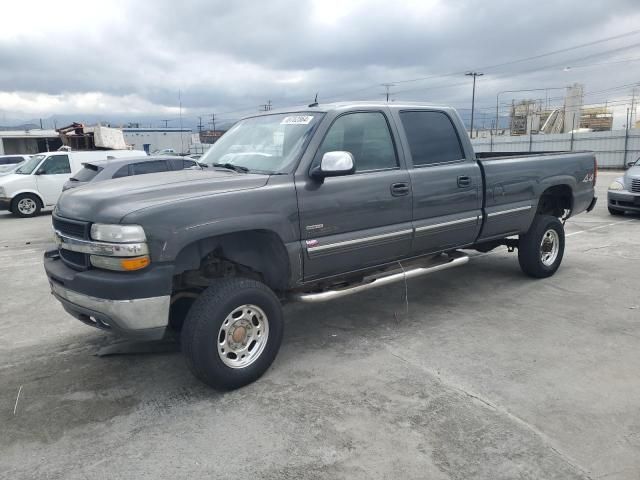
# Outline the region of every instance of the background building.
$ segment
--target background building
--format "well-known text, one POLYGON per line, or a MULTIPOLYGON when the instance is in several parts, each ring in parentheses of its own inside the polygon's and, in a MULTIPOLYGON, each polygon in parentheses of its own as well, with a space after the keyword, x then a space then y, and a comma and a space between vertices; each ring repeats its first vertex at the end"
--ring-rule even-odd
POLYGON ((52 151, 57 150, 62 144, 57 132, 53 130, 32 129, 34 130, 8 130, 0 131, 0 155, 7 154, 33 154, 41 152, 52 151))
POLYGON ((122 129, 124 136, 125 142, 133 147, 133 149, 144 150, 148 153, 152 153, 157 150, 171 149, 177 154, 188 154, 193 150, 192 144, 197 143, 193 137, 191 129, 185 128, 146 128, 126 127, 122 129))

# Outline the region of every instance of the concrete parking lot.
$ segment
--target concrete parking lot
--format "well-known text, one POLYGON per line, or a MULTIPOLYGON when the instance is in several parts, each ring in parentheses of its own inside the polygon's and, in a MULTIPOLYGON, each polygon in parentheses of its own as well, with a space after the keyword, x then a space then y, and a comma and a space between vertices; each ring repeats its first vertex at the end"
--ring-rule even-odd
POLYGON ((639 479, 640 469, 640 216, 611 217, 606 210, 606 187, 618 173, 600 172, 598 179, 599 204, 593 212, 569 220, 564 264, 553 278, 535 281, 520 274, 516 255, 502 248, 488 254, 476 254, 468 265, 408 282, 406 303, 404 283, 317 306, 287 305, 284 346, 273 366, 261 380, 236 392, 218 394, 192 378, 178 352, 97 357, 96 350, 114 339, 69 317, 50 295, 40 258, 50 235, 50 214, 22 220, 0 212, 0 479, 224 478, 475 479, 639 479))

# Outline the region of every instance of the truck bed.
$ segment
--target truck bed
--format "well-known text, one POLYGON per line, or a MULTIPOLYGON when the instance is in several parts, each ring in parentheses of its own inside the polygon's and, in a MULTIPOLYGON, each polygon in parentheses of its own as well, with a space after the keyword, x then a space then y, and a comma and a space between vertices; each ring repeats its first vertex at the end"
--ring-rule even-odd
POLYGON ((570 207, 572 215, 585 211, 591 202, 593 194, 595 155, 591 152, 494 152, 477 153, 477 159, 482 171, 484 183, 484 207, 486 218, 479 240, 483 241, 526 232, 536 213, 539 200, 548 189, 563 185, 571 190, 566 192, 570 197, 570 207))
POLYGON ((480 160, 481 159, 495 159, 515 157, 529 157, 534 156, 538 157, 540 156, 559 155, 571 153, 588 153, 583 151, 534 151, 530 152, 514 151, 508 151, 504 152, 476 152, 476 158, 480 160))

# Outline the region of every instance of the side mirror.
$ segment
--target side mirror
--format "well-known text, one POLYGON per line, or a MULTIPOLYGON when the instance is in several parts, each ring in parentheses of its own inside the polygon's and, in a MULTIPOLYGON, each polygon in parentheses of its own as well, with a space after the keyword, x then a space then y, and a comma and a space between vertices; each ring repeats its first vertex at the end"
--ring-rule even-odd
POLYGON ((355 164, 353 155, 349 152, 345 151, 331 151, 324 154, 319 165, 315 166, 310 173, 311 177, 322 180, 327 177, 343 176, 355 173, 355 164))
POLYGON ((634 161, 629 162, 627 163, 627 167, 629 167, 630 168, 634 166, 636 162, 634 161))
POLYGON ((42 175, 44 174, 44 170, 40 169, 39 169, 33 174, 38 175, 42 175))

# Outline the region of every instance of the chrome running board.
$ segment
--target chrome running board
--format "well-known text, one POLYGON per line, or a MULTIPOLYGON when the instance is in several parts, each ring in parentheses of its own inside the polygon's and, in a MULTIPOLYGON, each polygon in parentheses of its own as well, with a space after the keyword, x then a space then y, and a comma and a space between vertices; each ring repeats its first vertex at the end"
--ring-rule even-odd
POLYGON ((433 264, 412 268, 396 273, 384 275, 384 274, 373 275, 365 278, 362 282, 354 286, 341 289, 328 290, 320 292, 301 292, 293 294, 291 298, 296 301, 311 303, 317 303, 335 299, 393 283, 401 280, 413 278, 466 264, 470 260, 467 254, 457 251, 455 251, 447 255, 442 255, 436 258, 433 264))

